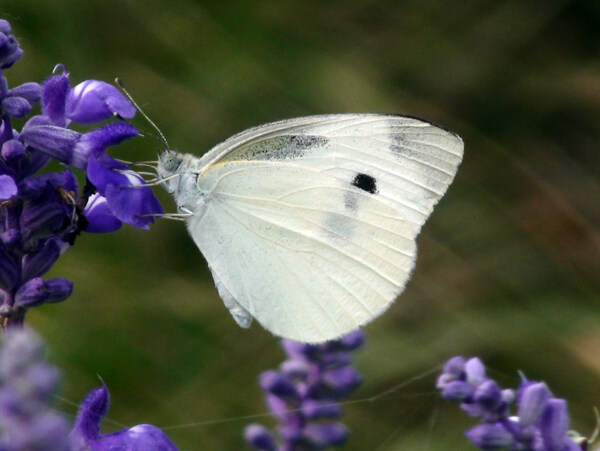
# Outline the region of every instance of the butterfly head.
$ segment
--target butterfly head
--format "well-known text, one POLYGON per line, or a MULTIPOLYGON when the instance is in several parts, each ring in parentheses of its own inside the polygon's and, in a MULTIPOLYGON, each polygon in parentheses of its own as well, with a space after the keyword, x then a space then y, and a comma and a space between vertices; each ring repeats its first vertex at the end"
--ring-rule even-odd
POLYGON ((159 180, 163 180, 163 185, 168 192, 172 194, 175 190, 178 182, 178 176, 183 160, 183 155, 177 152, 170 150, 166 150, 159 154, 157 167, 156 168, 159 180))

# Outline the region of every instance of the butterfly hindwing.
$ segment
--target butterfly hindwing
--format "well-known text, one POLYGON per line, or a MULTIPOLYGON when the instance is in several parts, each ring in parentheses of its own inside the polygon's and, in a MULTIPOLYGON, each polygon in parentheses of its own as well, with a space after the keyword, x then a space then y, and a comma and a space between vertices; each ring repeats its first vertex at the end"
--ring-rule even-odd
POLYGON ((204 214, 193 217, 189 225, 190 232, 207 260, 212 271, 236 301, 266 328, 278 335, 301 341, 316 342, 337 337, 357 328, 385 310, 403 288, 415 260, 415 243, 413 233, 397 211, 373 194, 339 180, 324 172, 289 163, 273 162, 237 161, 219 165, 206 172, 199 181, 199 185, 209 198, 204 214))

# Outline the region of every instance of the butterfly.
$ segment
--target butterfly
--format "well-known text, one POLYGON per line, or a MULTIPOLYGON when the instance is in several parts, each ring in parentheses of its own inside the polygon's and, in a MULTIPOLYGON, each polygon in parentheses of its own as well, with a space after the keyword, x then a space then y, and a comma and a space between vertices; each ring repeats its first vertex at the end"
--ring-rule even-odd
POLYGON ((460 137, 442 128, 412 117, 374 114, 337 114, 302 117, 273 122, 246 130, 217 145, 201 157, 167 150, 160 154, 157 166, 158 177, 165 189, 173 195, 179 211, 186 217, 187 230, 207 261, 219 294, 235 320, 241 327, 248 328, 253 318, 275 335, 302 342, 318 343, 340 337, 366 324, 384 312, 402 292, 414 266, 416 257, 416 237, 427 218, 454 178, 463 155, 463 143, 460 137))

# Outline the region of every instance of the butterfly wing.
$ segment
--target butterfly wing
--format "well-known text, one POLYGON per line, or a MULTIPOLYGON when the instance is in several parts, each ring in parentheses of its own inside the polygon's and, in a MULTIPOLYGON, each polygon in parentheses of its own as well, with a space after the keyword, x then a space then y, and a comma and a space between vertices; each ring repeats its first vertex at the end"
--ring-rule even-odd
POLYGON ((245 322, 251 315, 274 334, 303 342, 320 342, 338 337, 368 322, 383 312, 403 289, 413 267, 416 255, 415 238, 426 219, 451 182, 462 157, 462 141, 456 135, 420 120, 405 117, 376 115, 326 115, 282 121, 248 130, 217 146, 202 158, 202 171, 196 183, 206 202, 188 222, 189 231, 208 262, 226 302, 237 310, 237 321, 245 322))

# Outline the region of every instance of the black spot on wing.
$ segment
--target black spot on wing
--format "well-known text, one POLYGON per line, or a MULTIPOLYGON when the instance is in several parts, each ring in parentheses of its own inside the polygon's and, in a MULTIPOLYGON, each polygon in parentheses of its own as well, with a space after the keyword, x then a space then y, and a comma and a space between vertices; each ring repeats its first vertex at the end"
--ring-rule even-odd
POLYGON ((376 179, 371 176, 363 173, 358 173, 353 180, 352 185, 369 193, 373 194, 377 193, 376 179))
POLYGON ((243 153, 244 158, 250 160, 279 160, 300 158, 313 150, 328 144, 328 139, 322 136, 308 135, 282 135, 261 140, 248 146, 243 153))

